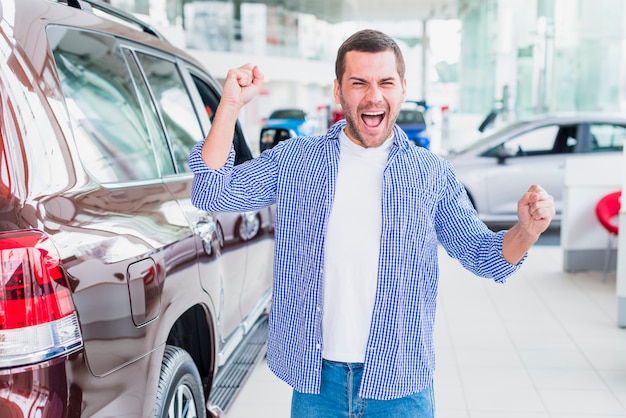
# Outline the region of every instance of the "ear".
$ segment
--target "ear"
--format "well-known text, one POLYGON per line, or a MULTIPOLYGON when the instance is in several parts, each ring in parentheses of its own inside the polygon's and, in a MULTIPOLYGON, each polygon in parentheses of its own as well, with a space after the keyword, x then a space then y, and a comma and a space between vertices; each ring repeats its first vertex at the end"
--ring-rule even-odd
POLYGON ((334 95, 335 103, 337 104, 341 104, 340 99, 340 85, 337 79, 335 79, 334 82, 334 95))

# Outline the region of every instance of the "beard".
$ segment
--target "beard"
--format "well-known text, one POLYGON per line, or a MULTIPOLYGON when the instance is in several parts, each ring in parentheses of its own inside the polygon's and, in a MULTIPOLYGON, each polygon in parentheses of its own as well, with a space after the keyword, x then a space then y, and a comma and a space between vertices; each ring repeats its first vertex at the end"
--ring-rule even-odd
POLYGON ((355 112, 348 111, 344 113, 344 115, 346 122, 346 135, 354 141, 356 141, 362 146, 366 148, 379 146, 386 140, 393 135, 393 130, 398 114, 392 115, 388 109, 382 123, 387 122, 387 125, 383 132, 377 137, 366 136, 359 128, 361 121, 360 116, 361 112, 356 112, 356 118, 355 116, 355 112))

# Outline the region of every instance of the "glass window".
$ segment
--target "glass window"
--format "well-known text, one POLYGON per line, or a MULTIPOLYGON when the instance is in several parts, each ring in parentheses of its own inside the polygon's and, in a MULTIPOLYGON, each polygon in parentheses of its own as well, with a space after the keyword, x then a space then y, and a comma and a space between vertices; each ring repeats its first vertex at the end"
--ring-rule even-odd
POLYGON ((279 109, 281 110, 276 110, 270 114, 269 119, 306 119, 306 114, 303 110, 297 109, 279 109))
POLYGON ((142 52, 137 52, 136 55, 145 74, 161 115, 178 172, 189 172, 188 164, 189 152, 195 144, 204 139, 202 130, 189 95, 174 63, 142 52))
POLYGON ((66 101, 81 159, 85 167, 95 178, 104 183, 154 179, 158 178, 159 174, 143 109, 126 62, 114 37, 64 27, 50 26, 47 31, 51 46, 55 45, 52 51, 66 101))
POLYGON ((592 152, 603 152, 612 151, 623 152, 624 140, 626 136, 626 126, 607 124, 595 124, 591 126, 591 135, 592 141, 591 148, 592 152))
POLYGON ((288 139, 292 137, 291 133, 288 129, 278 128, 264 128, 261 130, 260 151, 263 151, 271 148, 280 142, 288 139))
MULTIPOLYGON (((205 81, 194 75, 191 76, 202 100, 206 112, 211 121, 219 102, 219 97, 216 93, 205 81)), ((252 154, 238 125, 235 130, 233 141, 235 152, 235 165, 240 164, 252 158, 252 154)), ((206 135, 208 131, 203 134, 206 135)))
POLYGON ((397 120, 397 124, 425 124, 425 120, 422 112, 418 110, 412 110, 402 109, 399 113, 397 120))
POLYGON ((153 143, 155 151, 155 155, 160 171, 161 175, 166 175, 175 174, 176 172, 166 137, 161 124, 158 118, 154 102, 151 100, 150 93, 132 52, 127 49, 122 49, 127 61, 137 90, 140 103, 144 111, 145 118, 148 123, 148 127, 151 137, 154 138, 153 143))
POLYGON ((557 135, 559 131, 559 127, 555 125, 551 125, 528 131, 513 137, 505 142, 491 149, 483 155, 497 158, 501 154, 501 150, 508 150, 508 155, 519 156, 549 154, 553 152, 557 135))

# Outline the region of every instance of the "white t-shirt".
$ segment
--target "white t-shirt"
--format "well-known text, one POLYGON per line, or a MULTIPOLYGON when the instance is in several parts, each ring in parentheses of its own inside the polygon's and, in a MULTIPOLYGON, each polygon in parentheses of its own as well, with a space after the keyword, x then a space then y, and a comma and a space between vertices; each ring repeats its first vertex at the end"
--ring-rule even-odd
POLYGON ((322 330, 323 334, 323 359, 346 362, 363 362, 369 333, 376 291, 382 222, 382 197, 383 173, 393 141, 391 137, 380 146, 375 148, 364 148, 352 142, 342 131, 339 137, 340 145, 340 155, 334 202, 328 224, 325 245, 324 306, 322 330))

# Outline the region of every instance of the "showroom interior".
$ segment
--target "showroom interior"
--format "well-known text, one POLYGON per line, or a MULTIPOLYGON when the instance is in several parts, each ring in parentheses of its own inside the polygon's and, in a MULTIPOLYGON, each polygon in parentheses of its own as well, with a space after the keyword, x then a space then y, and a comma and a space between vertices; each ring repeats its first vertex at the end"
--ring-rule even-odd
MULTIPOLYGON (((522 117, 555 113, 595 112, 622 115, 626 109, 626 3, 621 0, 339 0, 196 1, 174 0, 109 0, 110 4, 132 12, 158 29, 166 38, 198 59, 217 79, 223 79, 229 69, 250 62, 258 65, 266 75, 262 94, 246 107, 240 117, 252 151, 259 152, 258 137, 263 121, 275 108, 303 108, 323 132, 335 105, 332 95, 335 52, 342 41, 356 30, 366 27, 383 30, 396 39, 403 50, 407 64, 407 98, 427 102, 433 133, 433 153, 470 143, 481 135, 477 128, 489 113, 497 114, 496 126, 522 117)), ((626 234, 609 235, 597 220, 594 207, 605 194, 626 188, 626 152, 606 158, 594 157, 566 160, 562 168, 565 178, 561 221, 552 232, 555 239, 531 249, 526 271, 504 287, 470 277, 442 252, 440 302, 437 323, 439 352, 435 391, 439 418, 625 417, 626 409, 626 234), (609 267, 605 278, 602 271, 608 259, 609 267)), ((260 363, 228 413, 229 418, 256 416, 288 417, 290 390, 260 363)), ((626 227, 626 210, 623 206, 615 221, 623 232, 626 227)))

